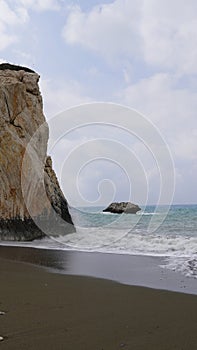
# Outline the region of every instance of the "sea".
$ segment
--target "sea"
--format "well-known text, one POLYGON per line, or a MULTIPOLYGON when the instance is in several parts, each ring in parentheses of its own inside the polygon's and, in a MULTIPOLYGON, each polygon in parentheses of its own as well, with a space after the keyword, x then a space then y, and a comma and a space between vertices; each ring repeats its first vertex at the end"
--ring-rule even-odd
POLYGON ((76 233, 69 234, 57 237, 47 237, 41 240, 36 240, 30 243, 11 243, 15 245, 34 247, 42 249, 53 249, 70 251, 97 252, 101 253, 120 254, 143 256, 162 257, 164 262, 161 267, 167 269, 180 272, 185 276, 197 278, 197 205, 185 205, 159 206, 150 205, 143 208, 136 214, 115 214, 103 212, 104 207, 92 207, 70 208, 70 212, 72 216, 76 229, 76 233))

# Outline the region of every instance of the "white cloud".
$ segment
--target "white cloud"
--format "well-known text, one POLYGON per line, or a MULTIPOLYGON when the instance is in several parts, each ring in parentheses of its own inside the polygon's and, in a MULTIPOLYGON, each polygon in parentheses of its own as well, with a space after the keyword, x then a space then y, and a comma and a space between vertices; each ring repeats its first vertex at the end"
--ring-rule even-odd
POLYGON ((176 70, 179 74, 184 73, 197 73, 196 61, 197 59, 197 20, 196 18, 197 4, 195 0, 190 0, 189 4, 182 0, 174 0, 173 2, 169 0, 151 0, 149 1, 144 1, 143 9, 141 19, 140 31, 144 43, 143 52, 145 61, 153 65, 157 65, 164 68, 176 70))
POLYGON ((55 10, 59 10, 60 6, 60 1, 58 0, 17 0, 18 3, 24 7, 28 9, 32 9, 38 11, 55 10))
POLYGON ((175 154, 178 158, 184 158, 189 161, 197 161, 197 141, 196 143, 197 137, 197 128, 192 130, 191 130, 184 132, 182 131, 176 138, 173 143, 173 147, 175 154))
POLYGON ((136 44, 137 37, 133 35, 131 38, 131 33, 135 32, 138 25, 139 11, 139 6, 135 6, 141 3, 141 0, 137 1, 122 1, 118 0, 113 3, 109 4, 95 6, 89 13, 82 12, 80 8, 76 6, 72 8, 63 31, 63 36, 68 43, 73 44, 77 43, 94 50, 100 53, 107 58, 111 60, 112 58, 116 59, 116 56, 130 55, 136 52, 140 48, 136 44))
POLYGON ((150 119, 159 129, 170 148, 174 159, 177 177, 175 201, 179 203, 195 202, 196 194, 194 188, 196 181, 197 142, 196 144, 197 134, 196 114, 197 108, 197 93, 188 88, 181 88, 177 86, 176 78, 169 74, 160 73, 146 79, 143 79, 137 83, 129 86, 125 89, 120 98, 121 102, 137 109, 150 119))
POLYGON ((182 0, 159 0, 140 0, 128 1, 117 0, 112 3, 93 7, 89 12, 84 12, 78 7, 72 7, 63 31, 63 36, 67 43, 72 44, 79 44, 97 52, 112 62, 118 60, 123 64, 125 59, 136 57, 150 65, 157 66, 164 69, 172 69, 181 74, 197 72, 197 18, 196 20, 197 2, 194 0, 190 0, 189 4, 182 0))
POLYGON ((141 80, 135 84, 129 86, 125 89, 121 98, 124 103, 138 109, 150 117, 152 121, 156 123, 158 127, 162 129, 163 131, 168 130, 168 132, 173 125, 173 132, 180 128, 185 129, 186 124, 190 130, 195 125, 196 121, 197 99, 197 93, 186 88, 181 88, 177 86, 176 78, 168 74, 161 73, 141 80))
POLYGON ((0 3, 0 23, 5 24, 3 25, 8 25, 12 26, 24 23, 28 20, 28 16, 27 12, 23 7, 19 6, 15 7, 16 6, 10 6, 3 0, 1 0, 0 3))
POLYGON ((1 1, 0 4, 0 19, 1 23, 8 24, 15 24, 17 21, 17 16, 15 14, 9 7, 6 3, 5 1, 1 1))
POLYGON ((29 19, 29 14, 30 10, 32 10, 40 12, 50 10, 60 10, 60 0, 18 0, 10 1, 0 0, 0 50, 4 50, 12 44, 17 42, 21 38, 17 31, 19 27, 27 23, 29 19))
POLYGON ((191 137, 191 131, 196 129, 197 94, 197 93, 185 88, 178 88, 176 85, 176 79, 168 74, 164 74, 160 73, 146 79, 143 79, 134 85, 131 85, 126 88, 120 98, 121 102, 139 110, 155 123, 162 133, 164 137, 171 146, 173 151, 181 143, 181 139, 185 141, 184 146, 185 150, 182 154, 182 156, 187 155, 188 157, 191 151, 191 158, 193 155, 193 146, 190 145, 190 142, 186 142, 187 136, 191 137))
POLYGON ((48 79, 41 79, 40 84, 42 94, 44 101, 44 107, 45 113, 47 118, 51 117, 69 108, 83 103, 90 102, 90 98, 86 96, 83 92, 81 86, 77 82, 71 81, 64 83, 56 81, 56 84, 52 81, 48 79))
POLYGON ((6 49, 8 46, 17 41, 17 37, 14 35, 7 34, 6 31, 5 25, 0 22, 0 51, 6 49))
POLYGON ((13 8, 13 9, 3 0, 1 0, 0 3, 0 50, 4 50, 5 49, 12 44, 16 42, 17 42, 18 38, 13 29, 14 28, 15 28, 19 25, 26 23, 28 19, 28 15, 26 11, 26 10, 21 7, 13 8))

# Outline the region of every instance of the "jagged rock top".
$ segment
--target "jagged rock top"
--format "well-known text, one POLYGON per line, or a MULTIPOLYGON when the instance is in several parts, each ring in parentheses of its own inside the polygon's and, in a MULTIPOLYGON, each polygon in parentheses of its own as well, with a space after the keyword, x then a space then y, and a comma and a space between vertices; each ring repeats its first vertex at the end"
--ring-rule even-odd
POLYGON ((26 67, 25 67, 17 65, 7 63, 3 63, 1 64, 0 65, 0 70, 11 70, 18 71, 22 70, 26 72, 33 73, 34 73, 36 72, 31 69, 26 67))
POLYGON ((40 76, 36 73, 30 69, 24 67, 16 66, 8 64, 1 64, 0 67, 0 84, 3 85, 22 83, 25 85, 26 91, 38 96, 40 93, 38 84, 40 76))

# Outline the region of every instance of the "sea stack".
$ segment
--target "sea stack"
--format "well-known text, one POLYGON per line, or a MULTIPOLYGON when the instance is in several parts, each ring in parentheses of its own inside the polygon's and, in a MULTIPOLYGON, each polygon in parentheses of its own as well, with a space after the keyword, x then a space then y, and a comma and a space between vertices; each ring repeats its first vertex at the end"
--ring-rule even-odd
POLYGON ((137 205, 130 202, 112 202, 107 208, 102 211, 105 212, 109 212, 119 214, 125 213, 128 214, 135 214, 142 209, 137 205))
POLYGON ((47 234, 57 235, 70 233, 75 231, 69 211, 67 202, 60 188, 56 175, 52 168, 52 162, 51 158, 47 156, 47 146, 49 134, 48 126, 43 113, 43 105, 38 83, 39 79, 39 75, 32 70, 28 68, 13 65, 7 64, 0 64, 0 240, 31 240, 45 236, 47 234))

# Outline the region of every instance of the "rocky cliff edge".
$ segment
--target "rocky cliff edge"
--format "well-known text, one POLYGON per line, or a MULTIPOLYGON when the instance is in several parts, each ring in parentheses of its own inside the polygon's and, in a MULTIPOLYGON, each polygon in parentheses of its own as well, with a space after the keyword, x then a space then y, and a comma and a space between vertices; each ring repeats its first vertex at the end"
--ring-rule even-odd
POLYGON ((73 232, 75 231, 71 217, 68 210, 68 204, 61 190, 56 176, 52 168, 52 163, 51 158, 47 156, 48 128, 43 112, 43 105, 38 83, 39 79, 39 75, 28 68, 5 64, 0 65, 0 240, 32 240, 36 238, 41 238, 47 234, 55 236, 73 232))

